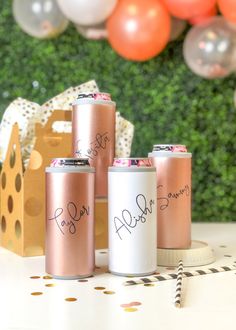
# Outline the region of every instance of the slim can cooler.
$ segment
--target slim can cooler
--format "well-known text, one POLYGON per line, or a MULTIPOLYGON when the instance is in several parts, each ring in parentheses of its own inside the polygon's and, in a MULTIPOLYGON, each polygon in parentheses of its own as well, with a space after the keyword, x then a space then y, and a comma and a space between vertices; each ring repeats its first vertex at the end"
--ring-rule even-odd
POLYGON ((94 271, 95 265, 94 230, 94 198, 95 170, 89 164, 88 159, 67 159, 53 159, 51 166, 46 168, 46 251, 45 255, 46 263, 46 272, 50 274, 55 278, 70 279, 85 277, 92 275, 94 271))
POLYGON ((83 94, 79 94, 73 105, 72 118, 72 133, 73 153, 74 157, 88 157, 90 165, 96 168, 95 191, 95 196, 103 198, 107 196, 107 179, 108 167, 112 165, 115 153, 115 102, 112 101, 110 95, 106 93, 87 93, 83 94))
POLYGON ((151 274, 155 272, 157 267, 156 251, 157 239, 156 204, 156 171, 149 159, 135 158, 127 159, 115 159, 112 167, 109 167, 108 180, 108 210, 109 218, 108 222, 109 250, 109 269, 111 273, 118 275, 134 275, 141 276, 151 274))
POLYGON ((191 160, 192 154, 188 152, 184 145, 153 145, 153 151, 149 155, 153 164, 156 168, 157 182, 157 235, 157 248, 163 248, 180 249, 190 247, 191 243, 191 160))

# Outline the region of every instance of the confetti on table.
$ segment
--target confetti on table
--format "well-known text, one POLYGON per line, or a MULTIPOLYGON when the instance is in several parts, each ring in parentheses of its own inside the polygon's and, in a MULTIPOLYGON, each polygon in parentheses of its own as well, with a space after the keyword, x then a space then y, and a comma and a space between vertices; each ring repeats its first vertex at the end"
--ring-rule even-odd
POLYGON ((44 276, 43 275, 43 279, 47 279, 45 280, 49 279, 53 279, 53 277, 48 275, 44 276))
POLYGON ((113 291, 105 291, 102 293, 109 295, 115 294, 115 292, 113 291))
POLYGON ((56 285, 53 283, 49 283, 44 285, 47 287, 54 287, 56 285))
POLYGON ((78 299, 73 297, 72 297, 65 298, 65 301, 70 302, 78 301, 76 300, 78 299))
POLYGON ((31 295, 36 296, 42 295, 44 293, 40 292, 32 292, 31 295))
POLYGON ((83 282, 88 282, 88 280, 86 279, 79 279, 78 282, 85 283, 83 282))
POLYGON ((103 287, 94 287, 95 290, 105 290, 107 288, 103 287))
POLYGON ((151 287, 156 286, 152 283, 147 283, 143 285, 146 287, 151 287))
POLYGON ((131 306, 138 306, 143 304, 141 302, 133 301, 135 302, 131 302, 130 305, 131 306))
POLYGON ((32 276, 29 278, 34 279, 39 279, 41 277, 39 276, 32 276))
POLYGON ((133 307, 127 307, 129 308, 124 308, 124 311, 127 312, 133 312, 138 311, 138 309, 133 307))

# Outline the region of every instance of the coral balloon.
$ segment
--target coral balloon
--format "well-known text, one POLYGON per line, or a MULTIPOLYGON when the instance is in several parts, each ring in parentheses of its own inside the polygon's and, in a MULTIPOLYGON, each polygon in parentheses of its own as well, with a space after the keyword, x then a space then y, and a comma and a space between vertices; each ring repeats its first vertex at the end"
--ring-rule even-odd
POLYGON ((191 25, 195 25, 199 24, 203 22, 211 17, 212 17, 217 15, 217 9, 215 5, 214 7, 209 10, 203 14, 195 16, 188 20, 188 21, 191 25))
POLYGON ((194 73, 205 78, 222 78, 227 76, 235 69, 235 52, 236 32, 235 28, 222 17, 218 16, 213 18, 212 18, 199 25, 194 26, 188 33, 184 42, 184 57, 187 64, 194 73))
POLYGON ((159 54, 164 49, 168 42, 170 37, 170 27, 171 29, 170 17, 167 11, 160 1, 156 0, 120 0, 116 8, 112 14, 107 20, 108 40, 114 50, 123 57, 135 61, 145 61, 159 54))
POLYGON ((22 29, 25 32, 34 37, 44 39, 54 37, 58 35, 64 31, 68 25, 69 22, 61 12, 57 4, 56 0, 13 0, 13 14, 16 21, 22 29))
POLYGON ((221 12, 224 17, 228 20, 234 23, 236 23, 236 1, 234 0, 218 0, 218 5, 221 12))
POLYGON ((114 9, 117 3, 117 0, 57 0, 60 8, 66 17, 74 23, 78 25, 95 25, 104 22, 114 9))
POLYGON ((204 14, 205 13, 216 5, 216 0, 163 0, 163 1, 166 5, 167 8, 171 14, 172 15, 179 18, 184 19, 189 19, 192 17, 204 14))

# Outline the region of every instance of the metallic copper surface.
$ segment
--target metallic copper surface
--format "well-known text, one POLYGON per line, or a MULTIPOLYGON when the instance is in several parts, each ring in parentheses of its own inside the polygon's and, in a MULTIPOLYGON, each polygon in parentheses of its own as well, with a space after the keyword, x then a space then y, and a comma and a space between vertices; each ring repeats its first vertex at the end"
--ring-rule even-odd
POLYGON ((89 276, 93 273, 95 266, 94 243, 94 173, 90 172, 65 172, 65 168, 51 168, 51 172, 46 174, 46 272, 56 277, 67 278, 73 278, 89 276))
POLYGON ((157 244, 158 248, 188 248, 191 244, 191 158, 178 157, 169 157, 161 156, 161 157, 152 157, 153 164, 156 168, 157 178, 157 244))
POLYGON ((96 168, 95 193, 96 197, 107 197, 107 178, 108 166, 111 166, 113 162, 115 150, 115 104, 114 102, 102 100, 102 101, 90 100, 94 103, 73 104, 72 123, 72 131, 73 151, 74 157, 88 157, 89 159, 90 165, 96 168))

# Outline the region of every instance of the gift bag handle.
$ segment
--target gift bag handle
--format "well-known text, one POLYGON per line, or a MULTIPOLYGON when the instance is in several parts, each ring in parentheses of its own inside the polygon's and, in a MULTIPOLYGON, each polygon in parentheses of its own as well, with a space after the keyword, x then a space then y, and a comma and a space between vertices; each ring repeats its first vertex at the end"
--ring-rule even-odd
POLYGON ((66 121, 70 122, 72 119, 72 114, 71 110, 54 110, 51 115, 48 119, 47 123, 43 127, 40 123, 36 123, 35 129, 36 133, 37 136, 40 130, 44 132, 44 134, 52 133, 52 129, 53 123, 60 121, 66 121))

